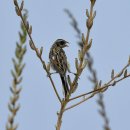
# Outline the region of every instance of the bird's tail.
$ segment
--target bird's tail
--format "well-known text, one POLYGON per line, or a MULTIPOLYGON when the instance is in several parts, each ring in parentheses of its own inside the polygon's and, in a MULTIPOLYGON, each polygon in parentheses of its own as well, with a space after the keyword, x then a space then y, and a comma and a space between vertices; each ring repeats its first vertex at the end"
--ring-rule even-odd
POLYGON ((66 76, 60 75, 63 87, 65 95, 65 98, 69 92, 69 89, 67 81, 66 76))

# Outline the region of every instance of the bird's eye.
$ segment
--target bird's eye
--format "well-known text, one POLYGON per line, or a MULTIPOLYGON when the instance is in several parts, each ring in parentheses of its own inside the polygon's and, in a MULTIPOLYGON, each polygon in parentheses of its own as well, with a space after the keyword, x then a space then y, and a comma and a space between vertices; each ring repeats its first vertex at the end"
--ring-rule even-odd
POLYGON ((62 39, 58 39, 57 41, 56 39, 56 43, 58 47, 61 47, 65 45, 66 43, 66 41, 62 39))
POLYGON ((63 41, 61 41, 60 44, 63 45, 66 43, 63 41))

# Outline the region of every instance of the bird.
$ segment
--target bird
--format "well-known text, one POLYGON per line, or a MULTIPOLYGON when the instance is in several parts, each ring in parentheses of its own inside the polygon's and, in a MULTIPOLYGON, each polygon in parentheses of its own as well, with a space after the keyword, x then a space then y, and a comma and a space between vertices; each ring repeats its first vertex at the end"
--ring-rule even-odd
POLYGON ((50 64, 54 70, 58 73, 59 73, 61 80, 65 96, 65 98, 68 94, 69 93, 69 89, 66 75, 67 69, 68 71, 67 57, 64 50, 63 49, 63 48, 68 47, 68 42, 62 39, 57 39, 53 44, 50 50, 49 54, 50 64))

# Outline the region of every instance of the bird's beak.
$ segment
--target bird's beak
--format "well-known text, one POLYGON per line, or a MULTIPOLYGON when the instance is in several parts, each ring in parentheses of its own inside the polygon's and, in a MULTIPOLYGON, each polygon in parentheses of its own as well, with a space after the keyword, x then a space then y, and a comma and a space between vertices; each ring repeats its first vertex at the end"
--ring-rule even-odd
POLYGON ((70 43, 66 41, 65 47, 69 47, 68 44, 70 43))
POLYGON ((69 47, 66 43, 65 47, 69 47))

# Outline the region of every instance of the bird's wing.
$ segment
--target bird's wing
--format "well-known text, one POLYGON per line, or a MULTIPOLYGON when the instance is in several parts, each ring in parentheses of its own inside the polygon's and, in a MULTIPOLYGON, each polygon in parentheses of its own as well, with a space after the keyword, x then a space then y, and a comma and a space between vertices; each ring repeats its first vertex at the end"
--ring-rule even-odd
POLYGON ((63 75, 67 74, 66 73, 67 67, 67 58, 63 49, 62 49, 56 53, 54 61, 53 61, 55 68, 58 72, 59 73, 63 75))

